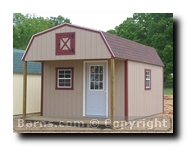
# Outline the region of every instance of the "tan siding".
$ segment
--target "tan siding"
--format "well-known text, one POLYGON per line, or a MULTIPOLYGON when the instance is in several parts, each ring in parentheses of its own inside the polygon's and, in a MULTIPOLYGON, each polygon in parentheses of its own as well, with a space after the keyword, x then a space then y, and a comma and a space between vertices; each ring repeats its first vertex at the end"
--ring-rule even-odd
MULTIPOLYGON (((51 117, 75 118, 82 118, 83 116, 83 82, 82 84, 83 78, 83 61, 52 61, 48 62, 44 62, 44 69, 45 73, 44 78, 44 84, 45 88, 44 93, 44 116, 51 117), (55 90, 55 87, 56 67, 74 67, 74 90, 55 90)), ((116 81, 115 92, 116 90, 115 97, 115 119, 118 120, 123 120, 124 118, 124 61, 122 60, 116 60, 115 65, 116 63, 116 72, 115 77, 116 81)), ((110 86, 110 60, 108 60, 108 93, 108 105, 109 119, 111 115, 111 96, 110 91, 111 93, 110 86)))
MULTIPOLYGON (((115 111, 115 120, 124 120, 124 60, 115 60, 115 109, 114 107, 115 111)), ((111 118, 111 77, 110 79, 111 75, 111 63, 109 59, 108 62, 108 108, 109 118, 111 118)))
POLYGON ((29 50, 25 59, 27 61, 32 61, 51 60, 61 60, 80 59, 99 59, 104 58, 102 59, 110 58, 111 56, 108 50, 99 33, 87 31, 88 30, 82 30, 77 28, 73 28, 68 26, 64 26, 64 27, 57 29, 47 33, 41 35, 34 38, 33 42, 29 50), (75 55, 55 55, 55 34, 57 33, 61 33, 64 32, 75 32, 75 55))
MULTIPOLYGON (((80 42, 81 40, 80 48, 84 48, 85 50, 81 49, 80 49, 79 53, 80 51, 81 53, 82 58, 86 58, 86 49, 86 45, 83 40, 85 40, 86 43, 86 37, 87 39, 85 31, 80 31, 80 42)), ((76 48, 76 52, 78 52, 77 49, 77 45, 76 48)), ((76 44, 77 44, 77 43, 75 40, 76 44)), ((77 33, 76 34, 77 36, 77 33)), ((79 35, 79 34, 78 33, 78 35, 79 35)))
POLYGON ((124 60, 115 60, 115 120, 124 120, 124 60))
MULTIPOLYGON (((81 56, 82 52, 83 53, 85 52, 81 50, 81 42, 82 42, 83 38, 81 38, 81 32, 78 28, 76 31, 76 40, 75 53, 77 57, 77 58, 81 56), (78 52, 77 49, 77 48, 80 49, 78 52)), ((73 32, 73 31, 72 30, 72 32, 73 32)))
POLYGON ((163 93, 162 84, 162 76, 163 74, 162 67, 157 66, 153 65, 136 62, 132 61, 128 61, 128 90, 129 94, 128 99, 128 106, 129 110, 128 111, 129 119, 134 119, 152 115, 160 113, 162 113, 162 109, 163 105, 162 106, 163 100, 163 96, 162 98, 163 93), (151 69, 151 90, 145 90, 145 69, 151 69))
MULTIPOLYGON (((39 49, 43 47, 44 49, 47 48, 47 43, 41 44, 41 42, 47 42, 47 35, 46 35, 42 37, 39 37, 38 40, 39 40, 38 47, 39 49)), ((47 52, 41 52, 41 50, 38 50, 38 54, 37 58, 40 58, 41 56, 41 60, 45 60, 44 59, 47 55, 46 56, 47 52), (41 55, 40 56, 40 54, 41 54, 41 55)))
POLYGON ((43 116, 54 117, 74 118, 81 118, 83 113, 83 108, 82 104, 83 96, 82 92, 83 82, 82 84, 83 78, 83 73, 82 75, 83 67, 83 61, 52 61, 50 62, 45 62, 44 65, 45 74, 44 77, 44 86, 45 84, 44 93, 44 111, 43 116), (56 71, 56 67, 74 67, 74 90, 55 90, 56 71))
MULTIPOLYGON (((41 75, 29 75, 31 74, 27 75, 27 113, 33 113, 40 112, 41 96, 41 75)), ((18 115, 22 114, 22 110, 23 94, 23 76, 22 74, 14 73, 13 76, 13 115, 18 115)))
MULTIPOLYGON (((45 71, 44 80, 44 109, 43 116, 49 117, 53 117, 74 118, 82 118, 83 116, 83 61, 78 60, 80 61, 53 61, 47 62, 47 60, 44 64, 44 73, 45 71), (74 90, 55 90, 55 87, 56 67, 74 67, 74 90)), ((116 96, 117 100, 116 101, 116 108, 120 115, 124 115, 123 103, 124 96, 124 92, 120 92, 123 88, 123 84, 121 83, 118 87, 122 87, 117 90, 116 96), (120 108, 117 107, 122 107, 120 108)), ((118 79, 118 82, 124 79, 122 75, 124 74, 123 67, 123 62, 117 60, 116 65, 117 63, 117 68, 122 68, 120 72, 116 74, 116 78, 118 79), (117 78, 117 76, 122 76, 122 78, 117 78)), ((108 89, 109 95, 108 104, 109 118, 110 118, 111 111, 110 106, 111 106, 110 93, 110 62, 107 63, 109 63, 108 70, 108 75, 109 91, 108 89)))

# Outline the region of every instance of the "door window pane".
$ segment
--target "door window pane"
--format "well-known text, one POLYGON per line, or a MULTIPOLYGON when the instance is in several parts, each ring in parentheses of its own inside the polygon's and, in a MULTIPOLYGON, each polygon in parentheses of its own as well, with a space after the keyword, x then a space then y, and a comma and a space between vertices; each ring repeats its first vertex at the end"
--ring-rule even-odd
POLYGON ((98 66, 95 66, 95 73, 98 73, 98 66))
POLYGON ((94 81, 95 77, 94 79, 94 74, 91 73, 90 80, 93 81, 94 81))
POLYGON ((98 74, 95 74, 95 81, 96 81, 100 80, 98 78, 98 74))
POLYGON ((99 73, 103 73, 103 66, 100 66, 99 71, 99 73))
POLYGON ((103 89, 103 66, 90 66, 90 89, 93 90, 98 90, 96 89, 101 90, 103 89))
POLYGON ((94 89, 94 82, 91 82, 90 85, 90 89, 94 89))
POLYGON ((100 82, 95 82, 95 89, 98 89, 99 83, 100 82))
POLYGON ((99 81, 103 81, 103 74, 100 74, 99 77, 99 81))
POLYGON ((99 89, 103 89, 103 82, 99 82, 99 89))
POLYGON ((94 66, 91 66, 91 73, 94 73, 95 69, 94 66))

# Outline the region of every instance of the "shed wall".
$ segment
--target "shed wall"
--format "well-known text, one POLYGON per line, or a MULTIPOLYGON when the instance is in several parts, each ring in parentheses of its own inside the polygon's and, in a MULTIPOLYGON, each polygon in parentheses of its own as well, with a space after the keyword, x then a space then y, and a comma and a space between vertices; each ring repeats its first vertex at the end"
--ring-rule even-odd
POLYGON ((115 120, 124 120, 124 60, 115 60, 115 120))
MULTIPOLYGON (((31 74, 27 75, 27 109, 27 113, 36 113, 40 112, 41 100, 41 75, 29 75, 31 74)), ((22 114, 23 102, 23 74, 15 73, 13 73, 13 115, 18 115, 22 114)))
POLYGON ((27 61, 35 61, 54 60, 63 60, 82 59, 93 59, 110 58, 111 56, 102 38, 99 33, 89 31, 71 27, 67 26, 63 26, 63 27, 57 29, 43 34, 35 37, 32 43, 25 59, 27 61), (56 46, 55 39, 55 34, 58 33, 62 33, 65 32, 75 32, 75 55, 55 55, 56 46))
MULTIPOLYGON (((74 118, 82 118, 83 116, 83 60, 79 60, 77 61, 56 61, 44 62, 44 79, 43 108, 43 116, 52 117, 74 118), (74 67, 74 90, 57 90, 55 89, 56 71, 56 67, 74 67)), ((115 120, 124 120, 124 61, 122 60, 116 60, 115 64, 116 66, 116 71, 115 76, 116 82, 115 91, 115 120)), ((111 104, 110 75, 110 60, 108 60, 108 68, 108 81, 109 85, 108 94, 108 105, 109 119, 111 115, 111 104)))
POLYGON ((147 64, 132 61, 128 61, 128 112, 129 120, 136 119, 147 116, 158 114, 163 112, 163 67, 147 64), (151 71, 151 90, 145 90, 145 69, 150 69, 151 71))
MULTIPOLYGON (((115 120, 124 120, 124 89, 124 60, 115 60, 115 98, 114 96, 115 109, 114 107, 115 111, 114 116, 115 120)), ((108 118, 111 118, 111 63, 109 59, 108 62, 108 118)))
POLYGON ((43 99, 43 116, 53 117, 74 118, 81 118, 83 114, 83 89, 82 91, 83 85, 83 61, 79 60, 80 61, 56 61, 44 62, 44 84, 43 90, 44 88, 43 99), (56 79, 56 67, 74 67, 74 90, 57 90, 55 89, 56 79))

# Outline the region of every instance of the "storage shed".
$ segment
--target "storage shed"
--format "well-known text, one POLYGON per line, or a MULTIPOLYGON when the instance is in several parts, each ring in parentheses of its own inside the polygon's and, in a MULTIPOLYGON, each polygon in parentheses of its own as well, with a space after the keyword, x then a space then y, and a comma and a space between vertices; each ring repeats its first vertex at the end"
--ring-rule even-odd
MULTIPOLYGON (((27 77, 27 108, 26 113, 28 114, 39 113, 41 109, 40 110, 41 102, 41 63, 39 62, 28 62, 27 77)), ((23 63, 21 59, 24 53, 24 50, 14 49, 13 50, 13 114, 14 116, 18 116, 22 115, 23 105, 23 63)))
MULTIPOLYGON (((111 119, 112 123, 115 120, 126 120, 126 121, 138 119, 162 113, 163 111, 163 69, 164 65, 154 48, 123 38, 101 31, 75 25, 65 23, 37 34, 33 35, 22 58, 24 62, 24 81, 27 81, 26 71, 27 67, 27 61, 34 61, 42 63, 41 109, 41 118, 51 118, 53 121, 55 118, 62 119, 111 119)), ((24 103, 26 103, 26 89, 24 92, 24 103)), ((23 109, 23 117, 25 113, 23 109)))

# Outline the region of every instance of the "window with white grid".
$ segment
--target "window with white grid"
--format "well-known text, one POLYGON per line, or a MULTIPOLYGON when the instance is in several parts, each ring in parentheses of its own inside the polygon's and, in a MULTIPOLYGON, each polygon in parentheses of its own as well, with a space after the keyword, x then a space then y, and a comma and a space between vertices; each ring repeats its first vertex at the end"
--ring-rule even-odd
POLYGON ((151 88, 151 70, 147 69, 145 69, 145 88, 146 90, 150 90, 151 88))
POLYGON ((73 88, 73 69, 71 68, 64 68, 62 69, 57 69, 57 89, 69 89, 73 88))

